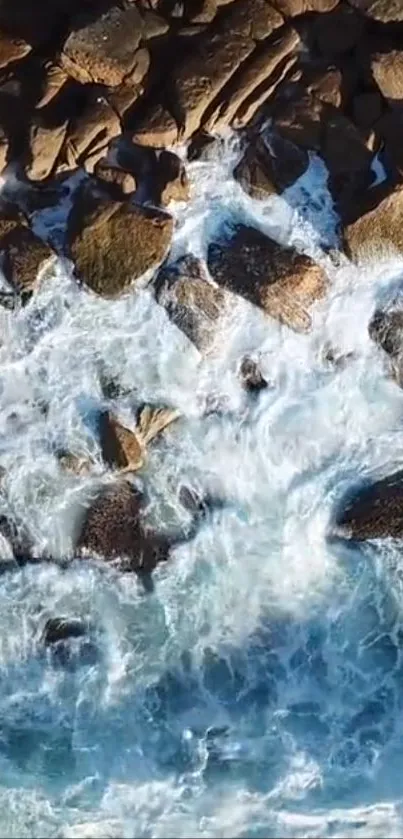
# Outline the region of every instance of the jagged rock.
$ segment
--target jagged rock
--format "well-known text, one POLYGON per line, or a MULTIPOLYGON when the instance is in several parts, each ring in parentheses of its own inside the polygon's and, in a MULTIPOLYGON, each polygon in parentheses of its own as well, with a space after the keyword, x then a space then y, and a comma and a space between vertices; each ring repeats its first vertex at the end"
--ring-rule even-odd
POLYGON ((47 260, 55 256, 51 248, 35 235, 29 228, 24 226, 20 222, 1 217, 0 222, 0 250, 2 257, 2 268, 8 281, 20 292, 31 292, 34 288, 38 272, 47 260))
POLYGON ((135 55, 135 63, 132 72, 127 76, 122 84, 116 87, 108 89, 107 97, 109 102, 121 119, 123 119, 128 111, 132 108, 134 104, 143 94, 145 89, 144 84, 144 80, 148 72, 150 64, 150 55, 148 50, 144 48, 139 48, 135 55))
POLYGON ((344 228, 344 239, 348 255, 355 261, 365 261, 378 259, 403 252, 403 189, 400 185, 391 190, 389 184, 381 185, 370 190, 361 203, 351 209, 352 220, 347 219, 344 228))
POLYGON ((403 472, 399 471, 391 475, 355 491, 341 503, 340 508, 335 517, 334 532, 336 536, 357 541, 389 537, 398 538, 403 535, 403 472))
POLYGON ((239 372, 239 378, 245 390, 252 394, 257 394, 268 387, 268 383, 262 374, 256 361, 246 355, 243 359, 240 365, 239 372))
POLYGON ((218 285, 243 297, 273 317, 296 331, 307 331, 312 323, 307 309, 326 292, 327 285, 326 277, 322 268, 313 262, 311 258, 300 254, 294 249, 280 245, 254 228, 238 225, 226 242, 210 244, 208 251, 208 265, 211 275, 218 285))
POLYGON ((239 182, 245 191, 254 199, 265 199, 273 193, 280 193, 298 179, 307 170, 309 159, 307 152, 299 148, 289 141, 273 134, 266 142, 261 136, 249 146, 241 160, 234 170, 234 176, 239 182))
POLYGON ((286 17, 293 17, 310 12, 319 12, 323 13, 328 12, 335 8, 338 4, 340 0, 273 0, 273 5, 286 17))
POLYGON ((390 105, 401 105, 403 100, 403 51, 399 50, 392 50, 388 52, 380 52, 371 56, 371 68, 373 76, 382 94, 388 101, 390 105))
POLYGON ((13 62, 18 61, 25 57, 31 50, 31 45, 27 43, 22 39, 10 37, 4 32, 0 32, 0 68, 6 67, 13 62))
POLYGON ((105 297, 116 297, 127 291, 133 281, 162 261, 171 241, 173 221, 170 216, 154 209, 111 201, 88 202, 84 199, 72 208, 68 223, 68 240, 70 244, 70 251, 78 276, 95 292, 105 297))
POLYGON ((217 333, 219 319, 224 313, 226 300, 224 292, 209 281, 203 262, 188 254, 172 265, 164 266, 159 272, 154 284, 156 298, 159 304, 165 308, 169 317, 197 348, 202 353, 208 350, 212 344, 217 333))
POLYGON ((175 106, 181 126, 181 134, 184 140, 191 136, 201 125, 205 112, 213 103, 217 96, 248 56, 252 54, 256 43, 268 37, 277 27, 281 26, 283 19, 265 0, 244 0, 241 4, 237 3, 229 6, 228 11, 220 20, 219 26, 211 32, 209 28, 198 40, 198 49, 185 59, 173 72, 173 81, 175 92, 175 106))
POLYGON ((73 638, 83 637, 87 633, 87 628, 84 622, 78 619, 63 617, 56 617, 47 619, 42 635, 42 642, 46 645, 52 645, 73 638))
POLYGON ((107 147, 112 140, 120 134, 120 121, 114 110, 105 99, 100 97, 95 101, 89 102, 81 115, 72 121, 67 134, 58 169, 74 169, 81 165, 89 172, 93 172, 95 166, 99 159, 104 156, 107 147))
POLYGON ((380 23, 394 23, 403 21, 403 8, 401 0, 347 0, 350 4, 359 11, 363 13, 368 17, 380 23))
POLYGON ((108 466, 126 471, 135 471, 139 469, 144 465, 145 455, 145 450, 142 439, 135 432, 123 426, 110 412, 106 411, 101 414, 99 426, 101 450, 103 459, 108 466))
POLYGON ((329 56, 335 56, 348 52, 354 48, 362 36, 364 25, 364 19, 350 7, 343 4, 340 4, 332 11, 327 14, 318 16, 313 25, 313 35, 320 52, 324 55, 329 56))
POLYGON ((61 125, 53 127, 47 127, 40 119, 36 119, 31 123, 29 131, 29 163, 25 166, 25 171, 28 178, 39 181, 44 180, 50 176, 56 166, 56 162, 66 137, 68 121, 64 121, 61 125))
MULTIPOLYGON (((296 60, 296 51, 300 43, 300 36, 292 26, 285 26, 281 31, 281 35, 272 43, 265 44, 253 53, 246 64, 241 65, 230 81, 229 88, 225 87, 219 95, 217 105, 207 119, 202 121, 205 129, 218 131, 226 126, 231 124, 239 111, 243 114, 246 109, 247 117, 242 117, 242 122, 246 123, 250 120, 261 103, 273 93, 282 77, 279 70, 290 55, 294 53, 293 61, 296 60), (257 106, 252 108, 252 103, 257 106)), ((289 60, 286 64, 287 70, 291 65, 289 60)), ((239 125, 239 117, 235 123, 239 125)))
POLYGON ((136 180, 133 174, 127 172, 108 163, 106 158, 103 158, 96 163, 94 169, 94 173, 98 179, 104 183, 109 189, 111 196, 114 200, 122 200, 124 195, 129 195, 135 192, 136 188, 136 180))
POLYGON ((143 29, 142 17, 134 4, 123 8, 114 6, 93 21, 73 30, 65 42, 61 58, 62 65, 72 77, 83 83, 93 82, 113 87, 121 84, 126 76, 130 74, 134 66, 136 49, 140 45, 143 29))
POLYGON ((214 159, 216 156, 217 151, 220 142, 218 138, 202 131, 195 134, 190 141, 187 151, 188 160, 192 162, 196 160, 207 161, 214 159))
POLYGON ((157 148, 173 145, 178 141, 179 131, 178 125, 172 115, 160 104, 156 104, 148 108, 142 119, 136 120, 136 127, 131 136, 134 143, 157 148))
POLYGON ((158 157, 158 165, 155 174, 157 199, 163 206, 167 206, 172 200, 179 201, 188 201, 190 192, 189 182, 184 164, 176 154, 166 151, 162 151, 158 157))

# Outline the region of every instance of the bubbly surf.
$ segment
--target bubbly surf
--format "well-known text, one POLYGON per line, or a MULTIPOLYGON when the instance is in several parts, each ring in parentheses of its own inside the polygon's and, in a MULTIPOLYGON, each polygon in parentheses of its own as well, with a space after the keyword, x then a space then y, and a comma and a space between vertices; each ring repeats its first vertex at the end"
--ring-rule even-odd
POLYGON ((281 197, 257 203, 245 195, 231 176, 240 149, 230 136, 214 161, 190 164, 192 201, 171 208, 177 220, 173 254, 205 255, 208 242, 228 221, 246 222, 316 258, 330 278, 329 295, 314 307, 312 333, 298 336, 240 299, 225 317, 212 350, 203 360, 153 299, 144 282, 118 302, 100 300, 77 285, 68 264, 60 262, 47 272, 30 304, 14 312, 0 310, 0 465, 4 468, 0 512, 13 512, 29 523, 38 551, 72 557, 74 511, 87 500, 98 480, 112 480, 103 467, 93 416, 103 403, 99 370, 118 378, 123 390, 112 405, 119 418, 131 420, 134 405, 146 399, 179 407, 183 417, 151 450, 145 479, 151 499, 148 515, 155 521, 182 515, 177 495, 182 480, 218 494, 228 502, 209 519, 192 542, 177 549, 169 562, 155 571, 155 592, 145 595, 135 578, 92 563, 72 562, 67 568, 44 564, 4 572, 0 578, 0 837, 103 837, 395 837, 403 835, 401 776, 403 769, 403 563, 395 545, 387 543, 355 551, 326 539, 334 509, 343 492, 360 477, 384 474, 403 465, 403 393, 386 374, 383 356, 368 337, 368 323, 376 305, 397 295, 403 279, 402 258, 360 269, 333 254, 338 241, 338 222, 326 184, 326 167, 313 156, 308 172, 281 197), (65 666, 39 643, 46 617, 63 614, 87 619, 91 630, 85 642, 77 639, 71 660, 65 666), (244 352, 256 357, 270 386, 251 404, 240 387, 236 370, 244 352), (96 461, 92 474, 78 477, 61 471, 54 453, 58 446, 96 461), (339 366, 328 362, 329 346, 347 361, 339 366))

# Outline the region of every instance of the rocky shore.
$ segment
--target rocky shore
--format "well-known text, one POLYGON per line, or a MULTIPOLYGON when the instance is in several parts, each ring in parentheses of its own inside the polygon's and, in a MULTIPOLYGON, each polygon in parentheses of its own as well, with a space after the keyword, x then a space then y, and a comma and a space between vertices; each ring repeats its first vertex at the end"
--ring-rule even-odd
MULTIPOLYGON (((170 202, 188 202, 190 193, 186 161, 210 159, 227 131, 238 131, 243 153, 233 172, 242 189, 256 201, 284 192, 307 170, 312 152, 326 162, 329 189, 340 218, 340 249, 354 263, 403 253, 403 0, 120 0, 0 0, 0 244, 2 269, 10 290, 1 294, 0 304, 10 307, 24 306, 34 293, 47 262, 59 256, 72 261, 77 282, 91 293, 111 300, 126 294, 137 280, 146 278, 156 301, 203 355, 211 348, 220 318, 234 297, 242 297, 288 328, 303 333, 311 329, 310 307, 326 295, 330 279, 314 260, 244 224, 238 224, 209 243, 206 261, 190 253, 173 260, 169 252, 175 225, 170 202), (40 238, 33 224, 35 213, 54 206, 69 197, 69 212, 63 235, 40 238)), ((77 527, 76 554, 127 560, 125 566, 144 576, 169 555, 170 547, 191 536, 212 505, 183 487, 182 500, 192 521, 187 531, 162 537, 142 526, 143 497, 131 486, 130 475, 145 467, 148 445, 181 418, 170 406, 142 405, 128 429, 109 411, 100 412, 99 435, 106 470, 111 469, 117 481, 101 488, 77 527)), ((340 515, 336 530, 356 539, 403 535, 402 485, 400 480, 378 484, 340 515)), ((377 313, 368 328, 400 384, 403 311, 392 301, 389 309, 377 313)), ((21 523, 3 520, 0 527, 18 562, 35 558, 34 544, 21 523)), ((248 395, 257 394, 268 385, 252 360, 245 358, 239 372, 248 395)), ((61 468, 90 473, 92 464, 65 450, 56 452, 61 468)), ((105 391, 118 387, 117 382, 104 382, 105 391)))

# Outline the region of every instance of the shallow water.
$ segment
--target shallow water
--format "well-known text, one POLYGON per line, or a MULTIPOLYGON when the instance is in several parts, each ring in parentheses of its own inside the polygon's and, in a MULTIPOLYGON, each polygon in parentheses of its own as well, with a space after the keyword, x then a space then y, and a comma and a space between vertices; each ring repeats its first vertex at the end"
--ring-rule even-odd
POLYGON ((133 393, 115 400, 114 409, 123 420, 130 420, 134 404, 146 399, 176 405, 184 415, 151 450, 148 471, 142 476, 152 497, 149 514, 155 520, 181 516, 176 494, 183 479, 225 497, 229 504, 209 520, 192 543, 183 546, 155 574, 155 592, 146 597, 134 577, 78 562, 65 569, 43 565, 5 573, 0 577, 0 836, 21 837, 327 837, 402 836, 403 704, 403 561, 395 546, 386 543, 356 551, 326 542, 334 507, 347 488, 360 477, 383 474, 403 465, 403 393, 386 374, 383 357, 368 338, 367 325, 376 304, 395 295, 403 278, 403 259, 358 270, 343 258, 336 268, 327 252, 337 244, 337 225, 322 163, 313 158, 308 173, 282 197, 256 203, 243 194, 230 175, 239 151, 230 139, 217 162, 189 166, 193 187, 191 205, 172 207, 178 222, 173 253, 205 254, 208 241, 228 220, 244 220, 314 256, 326 268, 331 282, 328 297, 314 308, 312 334, 298 336, 240 300, 223 321, 214 351, 204 361, 142 287, 118 302, 100 301, 75 284, 68 265, 57 264, 29 305, 17 312, 1 312, 0 383, 0 465, 6 469, 0 511, 13 511, 30 524, 39 550, 71 556, 75 513, 99 482, 113 479, 102 467, 95 418, 102 401, 98 370, 105 368, 133 393), (91 624, 90 643, 77 642, 67 667, 42 649, 39 638, 48 615, 84 616, 91 624), (237 382, 237 365, 245 351, 257 356, 270 387, 250 405, 237 382), (97 461, 90 478, 63 474, 53 453, 59 445, 97 461), (338 369, 324 359, 329 344, 353 359, 338 369), (226 410, 206 416, 206 405, 217 401, 226 410))

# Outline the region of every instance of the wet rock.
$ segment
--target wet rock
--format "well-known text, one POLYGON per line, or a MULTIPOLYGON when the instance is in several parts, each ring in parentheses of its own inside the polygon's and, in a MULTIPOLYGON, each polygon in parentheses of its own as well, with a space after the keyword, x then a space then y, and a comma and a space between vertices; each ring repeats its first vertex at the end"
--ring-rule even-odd
POLYGON ((62 65, 72 77, 83 83, 93 82, 113 87, 121 84, 126 76, 132 71, 135 60, 135 54, 141 40, 143 29, 143 24, 141 16, 135 5, 131 4, 125 8, 114 6, 94 20, 80 26, 79 21, 65 42, 61 58, 62 65))
POLYGON ((393 359, 398 359, 403 350, 403 308, 386 310, 377 310, 370 322, 369 327, 369 334, 372 340, 376 342, 384 351, 388 355, 393 359))
POLYGON ((15 222, 3 217, 0 221, 0 251, 2 255, 2 267, 8 281, 18 292, 25 293, 33 291, 39 270, 43 267, 46 261, 55 256, 51 248, 35 235, 30 229, 19 222, 15 222))
POLYGON ((42 641, 46 646, 55 644, 61 641, 65 641, 71 638, 76 638, 84 636, 87 632, 87 628, 84 622, 78 619, 63 617, 56 617, 47 619, 42 635, 42 641))
POLYGON ((134 193, 136 189, 136 180, 134 175, 108 163, 106 158, 102 158, 95 164, 94 173, 99 180, 108 187, 112 198, 117 201, 122 200, 124 196, 134 193))
POLYGON ((31 45, 22 39, 10 37, 4 32, 0 32, 0 68, 4 68, 8 65, 24 58, 31 50, 31 45))
POLYGON ((371 539, 391 537, 398 538, 403 535, 403 473, 400 471, 355 491, 351 496, 342 502, 335 518, 334 533, 340 537, 357 541, 363 541, 371 539))
POLYGON ((245 298, 268 314, 296 331, 306 331, 310 328, 311 320, 308 310, 313 303, 324 295, 327 287, 327 280, 323 269, 313 262, 311 258, 298 253, 295 249, 283 246, 266 236, 256 229, 242 225, 238 225, 226 242, 210 244, 208 251, 208 267, 213 278, 219 286, 245 298))
POLYGON ((68 223, 68 238, 71 256, 74 262, 77 274, 91 290, 105 297, 116 297, 127 291, 133 281, 162 262, 171 240, 173 225, 173 221, 170 216, 154 209, 105 200, 87 202, 85 198, 72 208, 68 223))
POLYGON ((187 152, 188 160, 192 162, 198 160, 205 162, 215 158, 219 144, 219 139, 206 132, 201 131, 196 133, 192 138, 189 144, 187 152))
POLYGON ((171 152, 167 151, 162 151, 158 157, 158 165, 155 172, 155 186, 157 194, 157 200, 161 205, 166 206, 172 201, 188 201, 190 193, 190 186, 185 167, 183 163, 178 156, 171 152))
POLYGON ((209 281, 203 262, 188 254, 172 265, 163 266, 154 283, 155 295, 158 303, 165 308, 169 317, 197 348, 202 353, 207 351, 211 346, 217 334, 220 319, 224 313, 226 304, 225 295, 223 291, 209 281))
POLYGON ((340 0, 274 0, 273 5, 286 17, 293 17, 310 12, 328 12, 335 8, 338 4, 340 0))
POLYGON ((370 261, 390 256, 394 254, 403 252, 403 188, 399 186, 392 188, 387 184, 382 184, 370 190, 363 200, 351 209, 351 220, 347 218, 344 228, 344 240, 348 256, 355 261, 370 261))
POLYGON ((364 13, 367 17, 381 23, 395 23, 403 21, 403 8, 400 0, 348 0, 349 3, 360 12, 364 13))
POLYGON ((234 176, 244 189, 252 198, 265 200, 272 193, 280 193, 298 179, 307 170, 309 159, 307 152, 297 147, 291 142, 276 135, 272 135, 266 140, 262 137, 257 138, 248 148, 239 164, 235 167, 234 176))
POLYGON ((401 105, 403 98, 403 51, 399 50, 392 50, 388 52, 382 52, 372 55, 371 60, 371 68, 373 76, 382 94, 388 101, 390 105, 401 105))
POLYGON ((326 69, 314 72, 310 77, 304 80, 304 85, 306 85, 306 92, 322 102, 332 105, 338 109, 342 103, 343 76, 341 70, 335 67, 331 67, 326 69))
POLYGON ((257 394, 268 387, 268 383, 260 370, 257 362, 247 355, 243 359, 240 365, 239 372, 239 378, 245 390, 252 394, 257 394))
POLYGON ((220 21, 220 26, 212 32, 210 28, 198 39, 198 49, 184 60, 174 71, 173 77, 175 93, 175 106, 181 126, 181 133, 184 140, 190 137, 202 124, 203 116, 221 91, 248 56, 254 51, 256 43, 268 37, 284 20, 265 0, 245 0, 240 4, 230 5, 228 11, 220 21))
POLYGON ((143 442, 139 436, 133 431, 123 426, 110 412, 106 411, 101 414, 99 427, 101 450, 103 459, 108 466, 122 470, 129 471, 135 471, 139 469, 144 465, 145 455, 145 450, 143 442))
POLYGON ((136 433, 138 437, 142 442, 143 446, 146 447, 167 428, 180 417, 180 412, 176 409, 169 407, 160 407, 147 404, 143 404, 139 409, 137 413, 136 426, 136 433))

